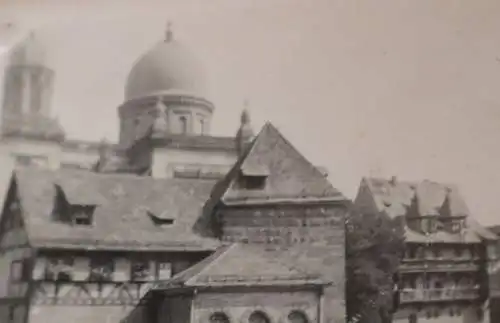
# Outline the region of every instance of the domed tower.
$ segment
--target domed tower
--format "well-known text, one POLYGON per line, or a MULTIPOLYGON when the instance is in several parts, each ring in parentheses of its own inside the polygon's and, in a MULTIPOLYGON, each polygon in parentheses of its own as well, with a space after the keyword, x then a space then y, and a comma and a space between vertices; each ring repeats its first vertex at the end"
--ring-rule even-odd
POLYGON ((130 147, 133 143, 147 135, 160 136, 175 134, 190 136, 209 135, 210 124, 214 108, 212 103, 204 98, 205 78, 204 72, 198 59, 181 43, 175 39, 169 23, 164 40, 143 55, 134 65, 129 74, 125 88, 125 102, 119 107, 120 125, 120 144, 125 147, 130 147))
POLYGON ((5 72, 4 89, 2 113, 2 136, 14 136, 57 141, 64 139, 64 132, 58 121, 51 116, 51 109, 54 81, 54 71, 46 64, 44 48, 32 32, 26 40, 12 49, 5 72))

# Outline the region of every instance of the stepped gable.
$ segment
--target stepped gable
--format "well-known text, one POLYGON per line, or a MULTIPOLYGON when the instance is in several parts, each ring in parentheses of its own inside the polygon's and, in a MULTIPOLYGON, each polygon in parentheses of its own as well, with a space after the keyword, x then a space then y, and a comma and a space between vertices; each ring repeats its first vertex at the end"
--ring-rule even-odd
POLYGON ((203 238, 193 231, 193 227, 203 214, 203 205, 209 196, 215 182, 206 180, 176 179, 156 179, 125 174, 98 174, 84 171, 24 169, 14 171, 11 183, 17 190, 30 243, 36 247, 46 247, 80 249, 133 250, 213 250, 220 244, 216 239, 203 238), (73 225, 56 221, 52 218, 57 199, 65 199, 69 204, 95 206, 92 225, 73 225), (158 225, 158 221, 169 219, 169 224, 158 225))

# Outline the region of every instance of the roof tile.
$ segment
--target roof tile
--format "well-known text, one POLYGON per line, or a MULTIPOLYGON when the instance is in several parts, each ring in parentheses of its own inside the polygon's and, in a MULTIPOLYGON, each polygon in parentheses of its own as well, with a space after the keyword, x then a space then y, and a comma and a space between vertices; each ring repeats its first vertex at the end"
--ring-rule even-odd
POLYGON ((217 240, 198 235, 198 222, 205 216, 203 208, 215 182, 179 179, 158 179, 120 174, 96 174, 91 172, 62 170, 56 171, 33 169, 21 169, 15 171, 21 203, 31 242, 41 246, 58 246, 66 248, 99 248, 118 249, 122 248, 157 249, 190 249, 211 250, 220 244, 217 240), (73 226, 53 221, 51 217, 57 194, 56 185, 59 185, 71 204, 96 205, 93 226, 73 226), (153 221, 146 210, 159 217, 175 219, 173 224, 165 226, 157 226, 153 221))

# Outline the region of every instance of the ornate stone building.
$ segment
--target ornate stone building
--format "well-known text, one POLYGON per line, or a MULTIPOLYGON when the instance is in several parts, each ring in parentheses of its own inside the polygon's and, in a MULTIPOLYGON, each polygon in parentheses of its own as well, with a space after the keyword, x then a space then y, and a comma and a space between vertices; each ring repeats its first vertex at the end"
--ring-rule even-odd
POLYGON ((427 181, 417 182, 398 181, 395 177, 389 180, 373 178, 364 178, 361 183, 355 202, 362 212, 369 214, 381 213, 393 219, 403 227, 406 240, 406 251, 399 269, 397 300, 398 305, 394 321, 414 323, 427 322, 469 322, 498 322, 490 317, 490 309, 492 266, 495 257, 495 248, 497 237, 490 231, 480 225, 474 220, 456 186, 427 181))
MULTIPOLYGON (((16 94, 16 83, 33 97, 49 96, 53 74, 39 59, 13 61, 7 71, 5 105, 18 123, 4 122, 2 149, 18 165, 9 181, 0 221, 0 322, 14 323, 60 321, 77 323, 126 321, 159 323, 165 320, 184 322, 227 321, 274 323, 278 321, 344 323, 344 220, 349 201, 328 181, 325 174, 303 157, 270 122, 254 136, 247 110, 243 112, 238 133, 232 137, 214 137, 209 134, 214 107, 203 95, 203 76, 195 59, 168 31, 165 39, 141 57, 133 67, 126 84, 124 103, 119 108, 120 128, 119 143, 112 145, 66 141, 61 127, 50 115, 49 103, 21 110, 27 95, 16 94), (83 167, 68 167, 82 161, 89 161, 83 167)), ((21 49, 37 54, 34 46, 21 49)))
POLYGON ((95 169, 102 172, 116 171, 149 174, 159 178, 168 177, 197 177, 222 178, 236 160, 236 149, 233 136, 219 137, 210 135, 211 120, 215 109, 213 104, 204 97, 204 71, 197 59, 183 44, 173 38, 170 29, 165 38, 137 60, 130 72, 125 87, 124 103, 118 109, 120 126, 119 143, 93 142, 66 139, 64 130, 52 113, 52 97, 54 86, 55 72, 48 64, 43 44, 32 34, 12 50, 5 70, 0 149, 2 156, 9 158, 12 165, 31 166, 53 169, 95 169), (141 144, 147 137, 153 140, 147 139, 149 147, 141 144))

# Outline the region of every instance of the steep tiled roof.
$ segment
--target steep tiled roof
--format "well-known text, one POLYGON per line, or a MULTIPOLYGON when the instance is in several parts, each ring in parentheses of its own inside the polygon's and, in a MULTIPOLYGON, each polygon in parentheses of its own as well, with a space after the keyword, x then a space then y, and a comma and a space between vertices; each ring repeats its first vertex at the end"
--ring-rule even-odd
POLYGON ((214 254, 188 269, 180 273, 169 280, 158 284, 157 289, 166 289, 184 286, 188 287, 215 286, 239 286, 252 285, 250 286, 302 285, 306 284, 313 285, 324 285, 330 283, 322 279, 319 274, 312 274, 303 270, 299 269, 296 263, 291 263, 290 259, 277 255, 275 251, 267 251, 261 246, 238 244, 221 246, 214 254))
POLYGON ((84 171, 23 169, 15 171, 14 176, 17 183, 23 213, 30 241, 33 245, 67 248, 81 248, 165 250, 211 250, 220 244, 211 238, 202 238, 193 228, 203 215, 203 207, 215 182, 178 179, 158 179, 120 174, 98 174, 84 171), (58 191, 57 187, 61 190, 71 204, 95 205, 94 221, 92 226, 73 226, 53 221, 51 216, 58 191), (151 216, 174 219, 174 223, 170 225, 160 226, 153 222, 151 216))
POLYGON ((410 207, 416 205, 419 215, 426 215, 430 216, 443 215, 455 217, 466 217, 467 229, 461 234, 453 234, 441 231, 427 235, 414 231, 405 226, 405 234, 407 242, 427 242, 458 243, 462 242, 471 243, 475 243, 485 239, 490 240, 495 239, 494 234, 487 229, 481 226, 476 220, 471 217, 465 201, 460 194, 458 188, 454 185, 438 183, 426 180, 419 182, 414 182, 394 180, 389 180, 377 178, 364 178, 361 185, 367 185, 375 202, 378 212, 383 212, 393 218, 406 215, 410 207))
POLYGON ((450 212, 450 216, 465 216, 469 215, 469 211, 456 186, 433 182, 426 180, 419 182, 397 181, 375 178, 365 178, 364 181, 369 188, 372 194, 379 211, 384 211, 389 215, 393 217, 404 215, 408 207, 416 200, 420 215, 437 215, 448 197, 449 200, 450 212))
POLYGON ((225 203, 244 203, 262 200, 266 201, 287 200, 310 199, 344 200, 343 195, 333 187, 326 177, 290 144, 276 128, 270 123, 266 123, 262 129, 250 145, 245 154, 240 157, 226 177, 218 186, 217 193, 225 203), (257 172, 261 175, 267 175, 266 184, 262 189, 250 190, 239 187, 238 178, 243 170, 251 175, 257 172))

